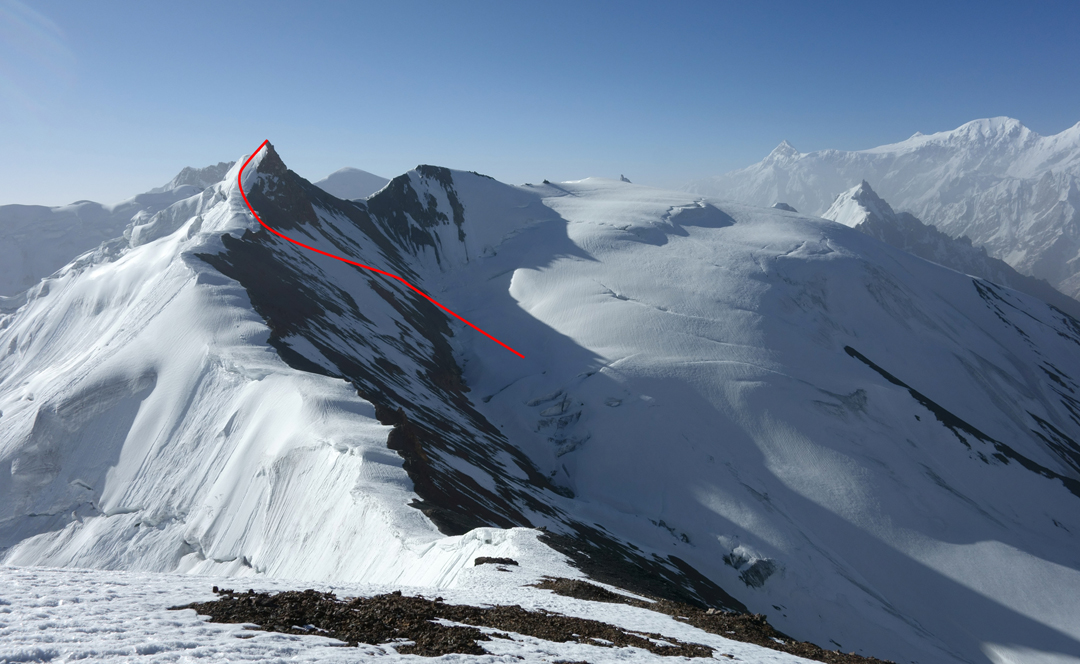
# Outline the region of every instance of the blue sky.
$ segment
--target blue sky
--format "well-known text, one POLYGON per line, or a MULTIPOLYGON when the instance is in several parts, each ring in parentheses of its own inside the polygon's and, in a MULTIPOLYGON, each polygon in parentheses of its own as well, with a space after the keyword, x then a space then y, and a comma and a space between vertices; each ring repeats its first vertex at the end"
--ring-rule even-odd
POLYGON ((153 2, 40 0, 31 4, 0 0, 0 203, 62 204, 85 198, 110 203, 164 183, 182 167, 237 159, 269 137, 290 167, 314 181, 345 165, 392 177, 422 162, 478 171, 511 183, 626 174, 633 181, 667 187, 757 162, 784 138, 801 150, 865 148, 951 128, 976 118, 1009 115, 1041 134, 1054 134, 1080 121, 1080 2, 543 2, 197 2, 153 2))

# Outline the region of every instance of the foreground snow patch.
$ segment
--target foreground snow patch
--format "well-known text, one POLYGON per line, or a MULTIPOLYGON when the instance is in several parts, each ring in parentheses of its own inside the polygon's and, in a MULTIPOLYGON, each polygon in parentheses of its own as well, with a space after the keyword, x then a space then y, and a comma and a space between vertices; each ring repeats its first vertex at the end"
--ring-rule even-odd
MULTIPOLYGON (((16 662, 121 661, 159 662, 222 661, 359 662, 378 657, 382 661, 424 661, 415 655, 399 655, 391 645, 347 648, 339 641, 323 637, 260 632, 237 625, 207 623, 192 610, 169 611, 171 605, 216 599, 210 588, 215 584, 235 584, 237 579, 107 571, 6 567, 0 567, 0 663, 16 662)), ((455 590, 405 589, 407 593, 444 597, 448 602, 475 604, 517 604, 531 610, 540 609, 612 623, 626 629, 661 633, 670 637, 711 646, 717 651, 716 659, 766 664, 807 662, 801 658, 712 635, 651 611, 626 606, 575 600, 523 585, 536 581, 536 570, 512 568, 506 573, 489 564, 469 569, 455 590)), ((509 662, 530 661, 648 662, 673 661, 637 648, 606 648, 517 636, 483 643, 490 656, 444 656, 441 661, 509 662)), ((378 594, 395 589, 389 586, 314 584, 317 590, 336 592, 341 597, 378 594)), ((297 582, 259 578, 244 582, 259 591, 277 591, 300 588, 297 582)))

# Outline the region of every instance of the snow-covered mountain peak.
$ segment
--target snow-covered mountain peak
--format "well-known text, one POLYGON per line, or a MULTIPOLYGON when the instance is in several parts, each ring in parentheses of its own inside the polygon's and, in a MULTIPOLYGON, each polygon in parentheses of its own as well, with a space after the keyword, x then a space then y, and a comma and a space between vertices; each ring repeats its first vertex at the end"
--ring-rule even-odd
POLYGON ((895 213, 888 203, 878 196, 864 179, 860 184, 840 194, 827 211, 821 216, 853 228, 866 221, 870 216, 890 220, 895 219, 895 213))
POLYGON ((429 165, 422 165, 392 180, 363 203, 376 217, 383 231, 401 250, 418 258, 420 265, 442 272, 485 256, 495 255, 500 244, 524 229, 554 217, 552 211, 542 204, 542 195, 557 185, 521 186, 508 185, 481 174, 429 165))
MULTIPOLYGON (((387 449, 388 426, 377 421, 376 408, 328 366, 358 343, 379 346, 381 364, 352 363, 379 374, 392 367, 391 380, 371 390, 382 396, 405 394, 410 404, 436 408, 440 403, 417 385, 439 380, 438 396, 460 389, 446 343, 447 323, 432 305, 394 290, 393 281, 371 282, 372 274, 306 252, 264 231, 244 204, 237 184, 238 164, 222 180, 133 228, 131 243, 122 252, 62 269, 0 327, 0 551, 9 562, 193 571, 215 569, 240 574, 338 577, 382 575, 404 582, 443 583, 493 537, 446 541, 420 510, 399 456, 387 449), (344 326, 353 336, 317 350, 299 335, 319 324, 331 335, 344 326), (340 320, 353 315, 375 327, 366 336, 340 320), (338 305, 348 287, 363 304, 338 305), (299 556, 289 551, 298 537, 306 541, 299 556), (393 382, 403 369, 413 382, 393 382), (332 319, 313 322, 323 311, 332 319)), ((402 272, 392 245, 379 235, 362 207, 330 197, 289 171, 269 145, 243 171, 249 197, 267 223, 338 254, 349 254, 394 273, 402 272)), ((431 419, 410 412, 413 420, 428 427, 431 419)), ((484 436, 472 430, 472 445, 482 446, 484 436)))
POLYGON ((766 163, 784 162, 788 162, 796 160, 801 157, 801 153, 785 139, 777 147, 772 150, 765 160, 766 163))
POLYGON ((1007 137, 1020 139, 1033 133, 1018 120, 1007 116, 998 116, 998 117, 979 119, 966 123, 952 132, 955 136, 992 138, 1007 137))
MULTIPOLYGON (((261 148, 257 149, 250 161, 245 160, 235 162, 239 169, 234 169, 238 174, 242 170, 245 189, 249 186, 248 178, 253 176, 248 170, 279 178, 285 178, 289 172, 289 170, 271 142, 267 140, 261 148)), ((236 177, 230 179, 236 180, 236 177)))
MULTIPOLYGON (((859 151, 863 154, 871 155, 933 154, 937 151, 946 150, 968 167, 972 165, 1001 170, 1003 160, 1014 158, 1020 153, 1037 147, 1044 139, 1015 119, 1006 117, 996 117, 973 120, 955 129, 928 134, 918 132, 904 141, 859 151)), ((836 151, 840 154, 849 154, 842 151, 836 151)))
POLYGON ((876 194, 866 180, 862 180, 859 185, 858 185, 848 192, 848 193, 854 197, 862 199, 872 199, 881 200, 876 194))
POLYGON ((236 234, 257 228, 259 224, 248 212, 240 192, 238 178, 243 168, 244 190, 264 188, 280 181, 287 170, 269 142, 265 149, 258 153, 244 170, 247 155, 235 162, 223 162, 218 166, 227 165, 218 179, 201 189, 184 184, 170 191, 180 198, 166 207, 154 211, 144 210, 133 216, 122 234, 131 248, 138 247, 169 236, 182 228, 187 228, 184 242, 193 247, 204 242, 206 237, 229 233, 236 234))

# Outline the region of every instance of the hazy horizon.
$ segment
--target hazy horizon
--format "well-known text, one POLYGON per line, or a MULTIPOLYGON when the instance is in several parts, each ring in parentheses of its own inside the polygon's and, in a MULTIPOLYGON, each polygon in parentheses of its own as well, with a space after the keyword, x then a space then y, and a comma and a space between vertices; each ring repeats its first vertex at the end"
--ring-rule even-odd
POLYGON ((1001 3, 941 7, 927 1, 886 8, 851 2, 679 3, 663 7, 642 3, 546 4, 542 7, 477 2, 462 6, 417 2, 391 4, 327 3, 313 7, 280 2, 194 3, 165 6, 127 2, 98 6, 66 0, 0 2, 0 151, 0 203, 63 205, 83 198, 111 204, 169 181, 181 168, 239 159, 268 137, 291 168, 314 182, 345 166, 392 178, 422 162, 484 173, 509 183, 625 176, 638 183, 668 186, 754 164, 784 139, 803 152, 824 149, 863 149, 949 129, 978 118, 1009 115, 1042 135, 1056 134, 1080 121, 1080 43, 1053 37, 1056 27, 1080 20, 1080 4, 1051 2, 1032 7, 1001 3))

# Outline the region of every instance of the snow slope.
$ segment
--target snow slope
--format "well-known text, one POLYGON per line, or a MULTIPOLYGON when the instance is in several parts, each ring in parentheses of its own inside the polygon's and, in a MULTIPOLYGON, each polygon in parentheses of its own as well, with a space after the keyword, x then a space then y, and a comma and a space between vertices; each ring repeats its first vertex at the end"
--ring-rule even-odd
POLYGON ((3 562, 452 586, 473 554, 502 546, 488 526, 545 526, 542 540, 603 581, 714 605, 750 608, 796 638, 900 661, 1004 662, 1080 658, 1080 400, 1080 323, 1030 296, 935 265, 830 221, 606 180, 514 187, 474 174, 421 165, 363 202, 340 201, 289 171, 271 148, 245 171, 245 191, 264 222, 306 243, 400 275, 526 356, 520 360, 387 278, 302 250, 262 230, 241 205, 233 171, 226 180, 130 229, 128 247, 76 263, 34 289, 26 306, 0 321, 0 479, 3 562))
POLYGON ((366 198, 383 188, 390 180, 356 168, 347 167, 336 171, 320 181, 315 182, 316 186, 336 197, 347 200, 362 199, 366 198))
POLYGON ((1054 289, 1045 281, 1021 274, 1002 261, 988 256, 984 248, 974 248, 969 238, 963 237, 955 239, 920 221, 909 213, 897 213, 864 181, 840 195, 822 216, 860 231, 893 246, 946 267, 1027 293, 1057 307, 1074 318, 1080 318, 1080 303, 1054 289))
POLYGON ((80 201, 69 205, 54 207, 26 205, 0 205, 0 307, 9 309, 23 303, 23 298, 15 297, 65 265, 75 257, 121 235, 129 223, 142 221, 178 201, 192 196, 221 180, 232 163, 223 163, 201 169, 185 168, 167 184, 114 205, 104 205, 88 201, 80 201))
POLYGON ((1080 233, 1076 233, 1080 218, 1080 123, 1054 136, 1039 136, 1014 119, 1002 117, 972 121, 954 130, 927 135, 917 133, 906 141, 862 151, 826 150, 801 154, 785 141, 761 162, 744 169, 689 183, 687 191, 765 207, 781 200, 808 214, 819 215, 826 211, 836 196, 865 180, 896 207, 954 237, 966 236, 1022 273, 1045 279, 1070 297, 1080 295, 1080 233))

